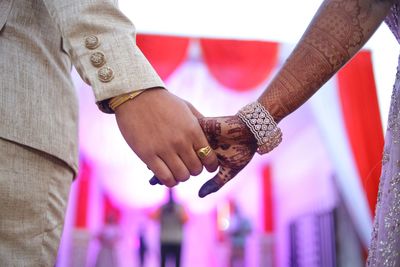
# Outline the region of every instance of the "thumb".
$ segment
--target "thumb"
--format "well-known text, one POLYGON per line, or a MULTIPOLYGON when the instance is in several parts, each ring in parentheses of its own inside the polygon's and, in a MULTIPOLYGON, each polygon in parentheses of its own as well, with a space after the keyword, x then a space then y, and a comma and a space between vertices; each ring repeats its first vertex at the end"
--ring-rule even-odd
POLYGON ((215 180, 215 177, 209 180, 205 183, 203 185, 200 189, 198 194, 200 198, 203 198, 208 195, 212 193, 216 192, 221 188, 217 183, 215 180))
POLYGON ((235 171, 229 167, 221 165, 218 173, 211 179, 204 183, 200 189, 198 194, 200 198, 203 198, 208 195, 212 193, 216 192, 224 186, 227 182, 233 178, 238 174, 240 170, 235 171))

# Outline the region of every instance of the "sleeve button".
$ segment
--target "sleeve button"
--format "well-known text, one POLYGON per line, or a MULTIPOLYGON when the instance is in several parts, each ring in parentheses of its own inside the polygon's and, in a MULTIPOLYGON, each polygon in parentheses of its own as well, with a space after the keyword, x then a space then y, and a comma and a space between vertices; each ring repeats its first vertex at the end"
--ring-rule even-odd
POLYGON ((113 68, 107 67, 103 67, 98 70, 98 77, 100 81, 105 83, 111 81, 114 77, 114 73, 112 69, 113 68))
POLYGON ((85 44, 86 48, 93 50, 93 49, 97 48, 100 44, 98 37, 94 35, 90 35, 85 38, 85 44))
POLYGON ((106 63, 105 59, 105 55, 101 52, 95 52, 90 56, 90 60, 93 66, 97 67, 101 67, 102 66, 106 63))

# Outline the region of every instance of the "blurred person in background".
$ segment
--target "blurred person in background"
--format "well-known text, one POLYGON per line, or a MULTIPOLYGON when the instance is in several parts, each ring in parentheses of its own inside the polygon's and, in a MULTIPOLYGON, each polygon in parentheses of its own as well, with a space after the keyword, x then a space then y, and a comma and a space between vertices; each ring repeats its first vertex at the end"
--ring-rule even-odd
POLYGON ((110 214, 106 216, 106 221, 97 237, 98 241, 99 241, 100 249, 95 262, 95 267, 106 267, 115 266, 115 267, 119 266, 118 251, 118 241, 120 240, 121 236, 120 230, 119 226, 117 222, 116 215, 110 214))
POLYGON ((251 232, 251 225, 250 221, 241 211, 236 201, 232 200, 231 199, 230 204, 231 212, 229 220, 229 226, 226 231, 230 247, 229 267, 242 267, 246 266, 246 240, 248 236, 251 232))
POLYGON ((157 220, 160 224, 160 266, 165 267, 169 259, 175 261, 175 267, 180 267, 181 263, 181 256, 182 246, 184 239, 184 226, 188 219, 188 215, 184 208, 180 203, 176 202, 172 189, 168 189, 168 201, 155 211, 151 216, 153 219, 157 220))
POLYGON ((146 258, 148 250, 148 246, 145 234, 145 229, 144 225, 140 225, 139 228, 137 236, 138 242, 138 253, 139 265, 140 267, 144 267, 146 262, 146 258))

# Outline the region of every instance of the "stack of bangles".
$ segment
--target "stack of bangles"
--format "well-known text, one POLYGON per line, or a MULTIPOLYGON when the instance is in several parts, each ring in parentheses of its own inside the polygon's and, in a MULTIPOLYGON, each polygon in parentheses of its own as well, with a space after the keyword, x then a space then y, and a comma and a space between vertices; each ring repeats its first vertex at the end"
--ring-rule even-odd
POLYGON ((267 110, 258 102, 253 102, 243 107, 236 115, 243 121, 253 134, 257 142, 258 147, 256 152, 261 155, 269 152, 279 145, 282 140, 282 133, 280 129, 277 125, 273 118, 267 110))

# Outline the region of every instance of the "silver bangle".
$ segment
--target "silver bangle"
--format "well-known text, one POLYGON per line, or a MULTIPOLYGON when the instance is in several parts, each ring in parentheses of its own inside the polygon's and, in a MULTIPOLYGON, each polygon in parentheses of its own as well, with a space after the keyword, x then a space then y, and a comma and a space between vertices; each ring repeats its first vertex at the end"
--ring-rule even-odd
POLYGON ((254 102, 247 105, 240 109, 237 115, 243 121, 253 134, 257 141, 258 148, 257 149, 257 153, 261 155, 269 152, 279 145, 282 140, 282 133, 280 129, 277 125, 273 118, 267 110, 258 102, 254 102))

